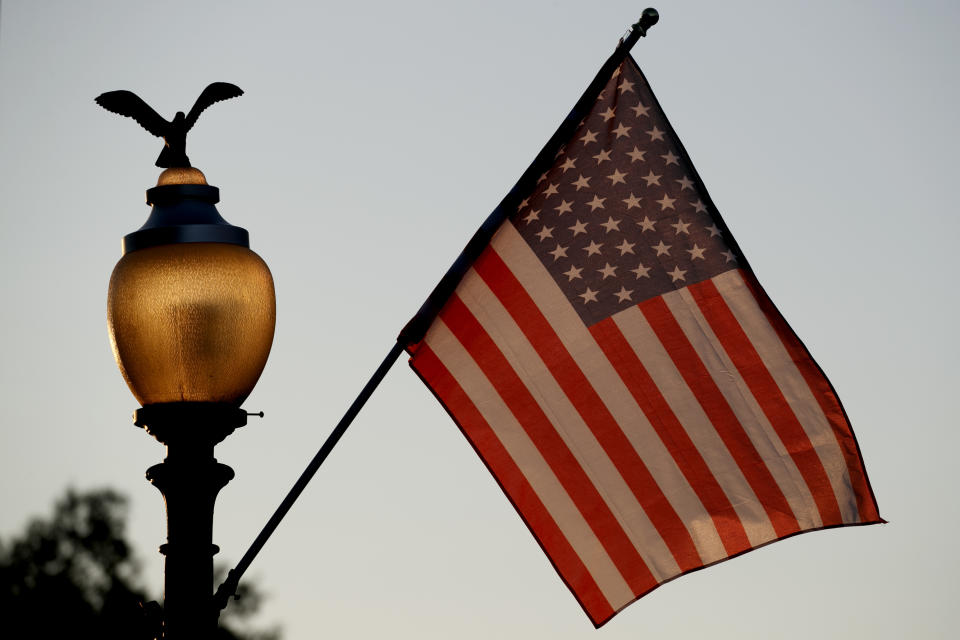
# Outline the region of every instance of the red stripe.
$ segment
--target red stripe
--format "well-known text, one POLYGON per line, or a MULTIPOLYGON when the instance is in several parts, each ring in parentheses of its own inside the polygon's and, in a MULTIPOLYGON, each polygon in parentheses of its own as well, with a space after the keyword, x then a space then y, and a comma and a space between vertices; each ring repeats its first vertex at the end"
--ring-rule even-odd
MULTIPOLYGON (((539 308, 500 257, 495 251, 486 251, 472 266, 505 307, 549 370, 633 493, 671 552, 681 570, 685 571, 701 566, 703 562, 689 532, 618 424, 539 308)), ((597 349, 596 357, 601 358, 603 354, 597 349)))
POLYGON ((839 401, 828 380, 794 332, 755 279, 745 272, 739 271, 744 281, 806 382, 832 429, 845 459, 851 484, 855 494, 860 522, 875 522, 881 519, 869 484, 854 434, 839 401))
POLYGON ((658 584, 651 572, 595 487, 522 381, 481 325, 467 308, 456 293, 445 305, 439 316, 468 352, 529 436, 585 519, 634 593, 639 595, 658 584))
POLYGON ((698 401, 764 508, 778 537, 782 537, 800 530, 799 524, 775 480, 708 371, 662 298, 658 297, 643 302, 638 305, 653 330, 698 401))
POLYGON ((429 346, 423 343, 410 362, 447 409, 490 470, 552 562, 556 569, 594 623, 598 626, 614 615, 614 611, 589 572, 523 474, 474 404, 429 346))
POLYGON ((613 320, 608 318, 590 327, 591 332, 643 411, 692 488, 711 517, 728 555, 734 555, 751 547, 741 520, 721 487, 693 442, 644 366, 613 320))
POLYGON ((814 447, 776 382, 771 375, 751 342, 712 281, 708 280, 687 287, 723 348, 729 356, 800 472, 816 503, 823 525, 839 524, 843 522, 837 499, 828 476, 814 447))

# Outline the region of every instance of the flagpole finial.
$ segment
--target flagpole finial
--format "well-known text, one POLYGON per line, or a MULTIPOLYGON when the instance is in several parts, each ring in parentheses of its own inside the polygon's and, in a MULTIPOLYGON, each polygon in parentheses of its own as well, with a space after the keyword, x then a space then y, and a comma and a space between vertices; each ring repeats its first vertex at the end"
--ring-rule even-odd
POLYGON ((640 20, 632 27, 639 31, 641 36, 645 36, 648 29, 659 22, 659 14, 657 10, 653 8, 648 8, 643 11, 640 20))
POLYGON ((632 25, 630 32, 626 39, 621 40, 618 48, 628 52, 641 38, 646 36, 649 29, 659 21, 659 14, 657 10, 653 8, 646 8, 643 12, 638 22, 632 25))

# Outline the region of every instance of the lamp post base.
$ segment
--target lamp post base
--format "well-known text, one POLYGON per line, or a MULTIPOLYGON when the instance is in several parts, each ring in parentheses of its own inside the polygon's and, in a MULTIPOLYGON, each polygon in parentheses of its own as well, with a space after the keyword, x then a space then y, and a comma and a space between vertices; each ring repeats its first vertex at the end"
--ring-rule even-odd
POLYGON ((235 475, 229 466, 217 462, 213 454, 214 446, 248 421, 246 412, 234 406, 214 403, 183 402, 147 405, 135 412, 133 421, 166 446, 167 454, 163 462, 148 469, 145 477, 164 495, 167 517, 167 542, 159 548, 165 556, 164 615, 163 637, 175 640, 211 637, 215 634, 219 612, 213 601, 213 557, 219 549, 212 542, 214 505, 218 493, 235 475))

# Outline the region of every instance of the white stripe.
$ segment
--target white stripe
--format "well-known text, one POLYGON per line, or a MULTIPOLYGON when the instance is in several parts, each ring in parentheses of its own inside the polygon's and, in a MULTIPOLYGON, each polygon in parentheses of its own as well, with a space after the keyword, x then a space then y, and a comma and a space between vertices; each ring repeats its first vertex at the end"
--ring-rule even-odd
POLYGON ((742 523, 751 545, 756 546, 777 537, 763 507, 718 433, 657 336, 638 307, 632 307, 613 316, 614 321, 651 377, 728 498, 742 523))
POLYGON ((425 342, 455 379, 489 425, 586 568, 614 610, 633 600, 635 596, 598 539, 547 463, 485 375, 446 325, 438 318, 432 325, 425 338, 425 342))
POLYGON ((685 288, 662 295, 668 307, 705 366, 773 477, 802 529, 816 528, 822 525, 818 510, 811 494, 802 476, 779 437, 703 315, 689 290, 685 288))
POLYGON ((509 221, 503 225, 491 241, 491 247, 497 252, 549 322, 566 349, 584 374, 647 467, 659 487, 689 531, 702 558, 715 557, 717 546, 723 547, 710 516, 627 388, 567 299, 557 286, 552 277, 509 221))
POLYGON ((474 270, 470 268, 456 291, 460 298, 489 335, 563 440, 600 494, 658 582, 680 574, 680 569, 670 551, 629 487, 598 441, 522 331, 494 294, 474 270))
POLYGON ((852 488, 845 459, 840 449, 834 432, 802 374, 742 279, 739 271, 731 271, 714 278, 714 282, 729 308, 754 347, 802 426, 819 457, 838 501, 844 522, 859 522, 855 493, 852 488))

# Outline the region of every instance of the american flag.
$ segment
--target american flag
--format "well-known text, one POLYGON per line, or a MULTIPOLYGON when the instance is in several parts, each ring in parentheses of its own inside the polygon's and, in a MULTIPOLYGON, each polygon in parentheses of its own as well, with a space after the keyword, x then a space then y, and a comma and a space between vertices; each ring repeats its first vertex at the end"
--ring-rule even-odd
POLYGON ((672 578, 800 532, 881 521, 854 436, 830 383, 756 281, 634 60, 628 57, 612 73, 585 118, 500 226, 472 263, 420 342, 409 346, 411 364, 460 426, 595 625, 599 627, 623 607, 672 578))

